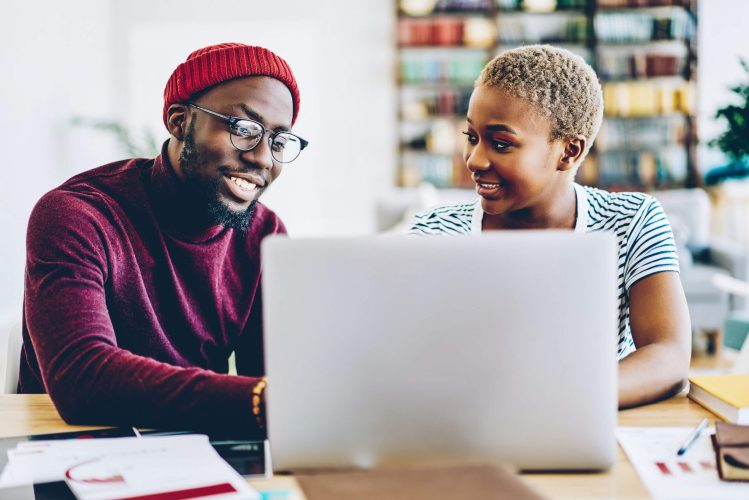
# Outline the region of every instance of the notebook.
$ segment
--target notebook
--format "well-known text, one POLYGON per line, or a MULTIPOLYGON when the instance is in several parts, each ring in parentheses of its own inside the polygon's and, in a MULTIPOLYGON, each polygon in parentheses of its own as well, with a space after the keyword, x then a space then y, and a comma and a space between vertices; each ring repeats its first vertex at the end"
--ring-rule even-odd
POLYGON ((749 374, 734 374, 730 375, 720 375, 689 377, 690 385, 688 397, 725 420, 739 424, 749 424, 749 374))
POLYGON ((740 481, 749 482, 749 426, 732 424, 721 422, 717 422, 715 427, 716 431, 712 438, 713 444, 716 454, 716 461, 720 478, 727 481, 740 481))
POLYGON ((547 231, 510 231, 476 237, 380 237, 313 239, 266 238, 262 247, 265 361, 268 380, 266 399, 271 458, 275 471, 313 467, 368 467, 443 458, 504 461, 522 469, 605 469, 614 462, 617 401, 615 242, 611 235, 547 231))
POLYGON ((467 499, 498 500, 542 500, 543 497, 528 486, 510 469, 497 465, 477 465, 414 467, 376 469, 371 471, 337 472, 307 475, 297 475, 296 478, 307 500, 382 500, 444 500, 467 499))

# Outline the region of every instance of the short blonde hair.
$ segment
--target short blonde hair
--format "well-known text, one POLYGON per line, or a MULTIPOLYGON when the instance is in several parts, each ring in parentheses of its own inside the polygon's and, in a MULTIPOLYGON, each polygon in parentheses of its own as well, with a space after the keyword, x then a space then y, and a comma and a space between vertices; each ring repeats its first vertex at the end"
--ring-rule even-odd
POLYGON ((497 56, 484 67, 475 84, 493 88, 497 88, 528 102, 551 122, 551 140, 566 139, 581 135, 587 139, 586 154, 592 145, 601 125, 603 114, 603 104, 602 91, 596 74, 583 58, 567 50, 547 45, 530 45, 506 51, 497 56))

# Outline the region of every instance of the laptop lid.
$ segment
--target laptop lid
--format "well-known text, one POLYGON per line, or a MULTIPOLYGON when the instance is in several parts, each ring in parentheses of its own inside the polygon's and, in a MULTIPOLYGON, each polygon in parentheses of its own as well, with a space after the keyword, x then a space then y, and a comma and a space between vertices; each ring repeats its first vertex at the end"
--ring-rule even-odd
POLYGON ((523 469, 606 469, 614 462, 617 397, 615 243, 612 235, 548 231, 507 231, 475 237, 374 237, 343 239, 309 239, 267 238, 262 245, 265 358, 269 383, 266 394, 269 437, 274 470, 324 466, 371 466, 408 461, 451 459, 500 459, 523 469))

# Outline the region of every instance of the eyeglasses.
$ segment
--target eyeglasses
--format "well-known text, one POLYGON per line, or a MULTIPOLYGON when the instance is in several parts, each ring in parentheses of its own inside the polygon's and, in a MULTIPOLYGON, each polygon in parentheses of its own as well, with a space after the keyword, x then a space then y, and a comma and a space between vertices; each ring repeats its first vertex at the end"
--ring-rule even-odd
POLYGON ((295 160, 301 152, 309 143, 304 139, 289 132, 268 130, 260 123, 250 119, 221 114, 204 108, 192 103, 187 103, 188 107, 197 109, 224 121, 229 125, 229 135, 232 146, 241 151, 250 151, 257 147, 267 132, 273 159, 281 163, 289 163, 295 160))

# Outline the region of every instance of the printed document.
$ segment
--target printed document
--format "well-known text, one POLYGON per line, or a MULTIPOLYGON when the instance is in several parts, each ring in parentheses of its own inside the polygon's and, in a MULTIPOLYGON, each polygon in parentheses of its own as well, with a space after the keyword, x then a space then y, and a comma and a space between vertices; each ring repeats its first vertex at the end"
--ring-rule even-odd
POLYGON ((260 495, 233 469, 219 456, 204 435, 178 435, 174 436, 134 438, 130 437, 81 440, 32 441, 19 443, 15 449, 8 450, 8 463, 0 478, 0 486, 7 486, 64 480, 77 498, 84 500, 97 500, 123 498, 159 494, 167 497, 194 498, 205 496, 226 499, 259 499, 260 495))
POLYGON ((659 499, 697 499, 702 500, 711 498, 730 499, 749 499, 749 483, 732 483, 721 481, 718 476, 710 436, 715 432, 713 428, 705 429, 682 456, 677 456, 677 452, 695 428, 692 427, 621 427, 616 430, 617 439, 652 497, 659 499))

